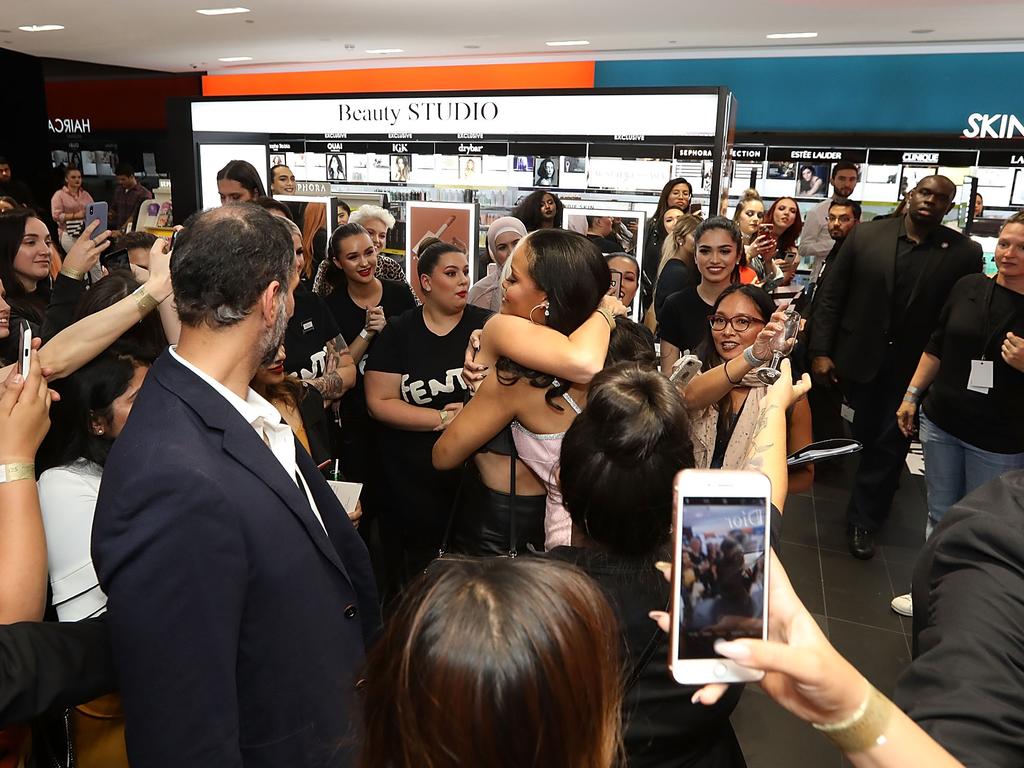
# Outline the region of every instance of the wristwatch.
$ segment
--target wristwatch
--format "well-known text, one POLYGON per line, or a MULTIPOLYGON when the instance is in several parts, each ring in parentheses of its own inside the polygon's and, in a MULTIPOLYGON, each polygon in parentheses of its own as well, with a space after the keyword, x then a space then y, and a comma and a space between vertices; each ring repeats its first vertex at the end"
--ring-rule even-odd
POLYGON ((34 463, 8 463, 6 464, 0 464, 0 484, 20 480, 35 480, 35 470, 34 463))
POLYGON ((363 339, 370 339, 371 333, 368 329, 364 327, 359 333, 359 337, 363 339))

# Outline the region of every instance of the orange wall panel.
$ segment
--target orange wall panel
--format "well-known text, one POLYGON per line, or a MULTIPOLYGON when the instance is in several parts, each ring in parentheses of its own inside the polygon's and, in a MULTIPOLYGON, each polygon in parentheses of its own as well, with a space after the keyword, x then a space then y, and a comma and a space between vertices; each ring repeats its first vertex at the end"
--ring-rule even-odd
POLYGON ((292 94, 356 93, 464 90, 497 90, 563 88, 592 88, 594 84, 594 62, 580 62, 478 65, 472 66, 444 66, 324 71, 203 76, 203 96, 250 96, 292 94))

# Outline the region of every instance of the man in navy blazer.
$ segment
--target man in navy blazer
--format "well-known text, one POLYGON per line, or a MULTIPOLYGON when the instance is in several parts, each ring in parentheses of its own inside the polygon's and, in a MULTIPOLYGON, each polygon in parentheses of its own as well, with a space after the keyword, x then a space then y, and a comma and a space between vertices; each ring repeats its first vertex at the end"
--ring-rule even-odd
POLYGON ((108 619, 116 672, 125 708, 128 755, 133 768, 179 767, 348 766, 356 752, 359 675, 366 647, 381 623, 377 594, 366 549, 339 502, 274 408, 248 387, 257 368, 276 353, 293 307, 292 292, 298 279, 291 239, 285 229, 260 207, 238 203, 198 214, 177 237, 170 270, 182 329, 179 343, 156 360, 105 466, 93 531, 93 559, 108 602, 108 619))

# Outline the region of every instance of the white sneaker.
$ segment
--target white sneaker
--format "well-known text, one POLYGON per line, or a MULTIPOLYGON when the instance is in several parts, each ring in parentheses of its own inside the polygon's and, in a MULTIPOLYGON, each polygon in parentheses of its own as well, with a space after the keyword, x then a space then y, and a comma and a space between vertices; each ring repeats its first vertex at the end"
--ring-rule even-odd
POLYGON ((903 616, 909 617, 913 617, 913 612, 912 595, 909 593, 893 598, 890 605, 893 611, 903 616))

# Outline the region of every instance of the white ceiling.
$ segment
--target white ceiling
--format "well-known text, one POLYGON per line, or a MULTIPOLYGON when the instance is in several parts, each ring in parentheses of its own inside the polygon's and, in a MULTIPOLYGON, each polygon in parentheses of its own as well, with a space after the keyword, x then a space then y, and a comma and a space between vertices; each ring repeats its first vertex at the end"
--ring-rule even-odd
POLYGON ((0 47, 40 56, 168 71, 242 72, 522 60, 600 58, 642 55, 662 57, 862 52, 921 46, 935 50, 1024 50, 1024 2, 1017 0, 724 0, 709 2, 590 0, 385 0, 379 2, 339 0, 0 0, 0 47), (251 13, 214 17, 200 16, 195 9, 244 5, 251 13), (768 41, 766 33, 817 31, 818 39, 768 41), (582 48, 549 48, 546 40, 587 39, 592 44, 582 48), (32 33, 17 30, 19 25, 63 24, 64 31, 32 33), (218 57, 252 56, 253 63, 223 65, 218 57), (405 53, 385 55, 365 53, 374 48, 403 48, 405 53))

